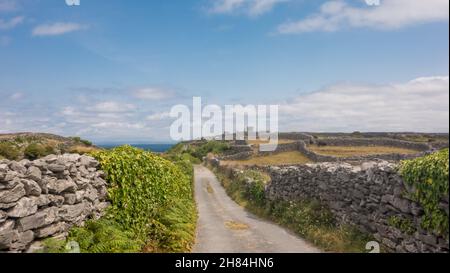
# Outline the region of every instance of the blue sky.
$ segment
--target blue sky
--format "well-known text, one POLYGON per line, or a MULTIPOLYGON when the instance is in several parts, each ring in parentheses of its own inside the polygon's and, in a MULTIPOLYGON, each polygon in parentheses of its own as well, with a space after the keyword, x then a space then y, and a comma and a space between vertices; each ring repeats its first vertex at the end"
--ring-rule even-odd
POLYGON ((280 129, 285 130, 318 131, 428 131, 448 132, 448 95, 449 25, 447 0, 412 1, 406 0, 381 0, 379 5, 371 6, 362 0, 323 1, 301 0, 182 0, 159 1, 81 0, 81 6, 67 6, 64 0, 0 0, 0 133, 20 131, 44 131, 67 135, 78 135, 98 141, 129 140, 167 141, 171 120, 168 116, 171 106, 180 103, 189 104, 193 96, 202 96, 204 103, 280 104, 280 129))

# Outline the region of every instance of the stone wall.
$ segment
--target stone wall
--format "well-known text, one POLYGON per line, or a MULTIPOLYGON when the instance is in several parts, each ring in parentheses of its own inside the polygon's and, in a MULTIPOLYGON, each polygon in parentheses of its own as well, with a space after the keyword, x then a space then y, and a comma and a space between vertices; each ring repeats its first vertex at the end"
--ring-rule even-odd
POLYGON ((291 143, 286 143, 278 144, 276 150, 272 152, 263 152, 259 151, 258 154, 261 155, 268 155, 280 153, 294 151, 298 151, 299 149, 299 142, 293 142, 291 143))
POLYGON ((33 161, 23 160, 19 162, 4 160, 0 160, 0 251, 17 252, 32 251, 39 247, 41 240, 50 237, 65 237, 70 227, 83 225, 88 218, 99 218, 108 205, 106 201, 107 190, 103 172, 98 169, 99 163, 91 157, 74 154, 66 154, 59 156, 52 155, 33 161))
POLYGON ((396 147, 415 150, 420 151, 427 151, 431 149, 431 146, 425 143, 412 142, 392 139, 386 138, 327 138, 323 139, 317 140, 318 144, 330 146, 385 146, 396 147))
MULTIPOLYGON (((356 226, 363 231, 373 234, 376 240, 384 245, 389 251, 402 252, 449 252, 449 240, 425 230, 420 227, 423 211, 420 205, 408 199, 405 194, 413 190, 406 186, 396 170, 396 165, 388 162, 367 162, 359 166, 354 166, 344 163, 330 163, 310 164, 292 167, 271 167, 270 172, 272 180, 266 188, 266 197, 272 200, 283 200, 290 201, 310 199, 318 200, 330 208, 339 222, 351 224, 356 226), (391 221, 393 217, 401 219, 413 227, 413 231, 403 230, 393 226, 391 221)), ((449 204, 448 196, 439 204, 448 214, 449 204)))
POLYGON ((345 157, 338 157, 326 155, 322 155, 314 152, 315 151, 310 150, 304 142, 299 142, 298 146, 298 150, 312 161, 317 162, 359 162, 375 160, 399 161, 402 160, 411 159, 423 156, 427 153, 425 152, 419 152, 416 154, 400 154, 396 153, 388 154, 380 154, 359 156, 345 157))

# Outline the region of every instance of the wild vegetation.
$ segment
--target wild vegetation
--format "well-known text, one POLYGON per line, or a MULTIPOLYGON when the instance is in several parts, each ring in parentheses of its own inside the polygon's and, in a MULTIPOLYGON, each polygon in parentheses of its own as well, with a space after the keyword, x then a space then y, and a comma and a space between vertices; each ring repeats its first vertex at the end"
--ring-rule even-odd
MULTIPOLYGON (((114 252, 118 253, 127 252, 185 252, 189 251, 194 240, 196 217, 196 211, 192 189, 192 164, 187 160, 179 158, 172 162, 152 153, 128 146, 123 146, 111 150, 94 152, 93 156, 98 159, 106 175, 109 184, 108 195, 111 205, 105 216, 101 219, 88 222, 85 227, 73 228, 66 242, 75 241, 79 243, 82 252, 114 252)), ((65 252, 65 249, 60 248, 55 251, 65 252)), ((55 246, 54 242, 50 242, 50 246, 55 246)))
POLYGON ((309 159, 300 152, 296 151, 290 152, 284 152, 272 155, 256 156, 250 158, 245 160, 223 161, 224 164, 231 165, 241 165, 245 166, 252 165, 271 165, 294 164, 300 164, 311 163, 311 160, 309 159))
POLYGON ((171 148, 168 152, 169 155, 177 155, 181 156, 185 155, 189 155, 190 158, 196 158, 196 161, 200 161, 210 153, 217 154, 221 154, 229 149, 229 144, 225 142, 221 141, 201 141, 203 142, 192 144, 184 143, 180 143, 171 148))
POLYGON ((295 202, 287 202, 279 200, 273 201, 266 199, 264 194, 265 184, 269 181, 269 176, 261 172, 253 170, 243 170, 238 176, 231 179, 227 176, 216 169, 213 169, 229 195, 238 203, 253 213, 259 216, 273 221, 293 231, 325 251, 338 252, 364 252, 366 243, 372 239, 369 236, 360 232, 353 227, 349 226, 338 225, 335 220, 329 209, 316 202, 311 200, 307 200, 295 202))
POLYGON ((408 185, 412 187, 414 192, 409 196, 424 208, 424 215, 421 224, 424 229, 434 232, 440 235, 449 236, 449 224, 448 213, 439 205, 443 197, 448 199, 449 189, 449 149, 445 149, 435 153, 424 157, 402 162, 400 170, 404 180, 408 185))
POLYGON ((74 153, 85 154, 99 149, 90 142, 91 141, 84 140, 79 137, 73 137, 67 138, 49 134, 25 133, 17 134, 0 135, 0 157, 12 160, 16 160, 27 159, 32 160, 52 154, 74 153))

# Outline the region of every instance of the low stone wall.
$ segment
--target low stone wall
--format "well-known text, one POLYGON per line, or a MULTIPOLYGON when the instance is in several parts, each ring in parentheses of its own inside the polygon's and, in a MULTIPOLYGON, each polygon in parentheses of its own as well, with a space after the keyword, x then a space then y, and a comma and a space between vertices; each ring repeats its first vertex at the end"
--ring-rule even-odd
POLYGON ((23 160, 19 162, 4 160, 0 160, 0 251, 17 252, 32 251, 38 248, 41 240, 50 237, 65 237, 70 227, 83 225, 88 218, 99 218, 108 205, 106 201, 107 190, 103 172, 98 169, 99 163, 91 157, 74 154, 66 154, 61 156, 52 155, 33 161, 23 160))
POLYGON ((325 139, 321 139, 317 141, 319 145, 338 146, 386 146, 402 148, 415 150, 424 152, 430 150, 431 146, 425 143, 421 143, 405 141, 386 138, 327 138, 325 139))
MULTIPOLYGON (((281 200, 290 201, 310 199, 318 200, 330 208, 339 222, 355 225, 363 231, 373 234, 377 241, 383 244, 388 250, 398 252, 449 252, 449 241, 445 238, 424 230, 420 227, 423 211, 420 205, 406 198, 404 194, 413 190, 406 187, 396 169, 396 165, 388 162, 368 162, 358 166, 354 166, 344 163, 332 163, 310 164, 292 167, 270 167, 270 172, 272 180, 266 188, 266 197, 272 200, 281 200), (412 233, 396 228, 389 223, 393 216, 410 223, 414 229, 412 233)), ((445 209, 448 215, 448 195, 441 203, 441 207, 445 209)))
POLYGON ((395 153, 391 154, 384 154, 370 155, 347 157, 338 157, 318 154, 308 149, 307 145, 303 142, 298 142, 298 150, 312 161, 317 162, 359 162, 376 160, 399 161, 409 159, 411 159, 423 156, 427 153, 425 152, 419 152, 416 154, 399 154, 395 153))
POLYGON ((259 155, 268 155, 280 153, 294 151, 298 151, 299 149, 299 142, 291 142, 293 143, 288 143, 278 144, 276 150, 272 152, 258 152, 259 155))

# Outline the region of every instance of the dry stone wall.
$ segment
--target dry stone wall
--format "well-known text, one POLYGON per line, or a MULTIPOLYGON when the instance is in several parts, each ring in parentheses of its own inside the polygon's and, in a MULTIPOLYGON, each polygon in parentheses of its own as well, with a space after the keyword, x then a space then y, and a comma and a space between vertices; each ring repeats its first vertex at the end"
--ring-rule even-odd
POLYGON ((40 245, 40 241, 49 237, 65 237, 70 227, 83 225, 87 219, 100 217, 108 205, 106 201, 107 193, 106 183, 104 179, 104 173, 98 168, 99 164, 94 158, 75 154, 67 154, 59 156, 53 155, 33 161, 23 160, 19 162, 4 160, 0 160, 0 251, 17 252, 32 251, 40 245))
MULTIPOLYGON (((270 167, 271 181, 266 188, 266 197, 271 200, 293 201, 298 200, 318 200, 329 207, 339 222, 352 224, 358 227, 363 231, 373 234, 376 240, 384 245, 388 250, 398 252, 449 252, 449 242, 446 238, 427 231, 421 228, 421 222, 424 211, 420 205, 409 199, 407 193, 414 190, 406 187, 394 163, 383 162, 366 162, 359 166, 354 166, 344 163, 331 163, 309 164, 292 167, 270 167), (393 219, 400 219, 404 223, 403 228, 393 225, 393 219)), ((448 196, 441 200, 440 207, 444 209, 448 216, 449 204, 448 196)))

